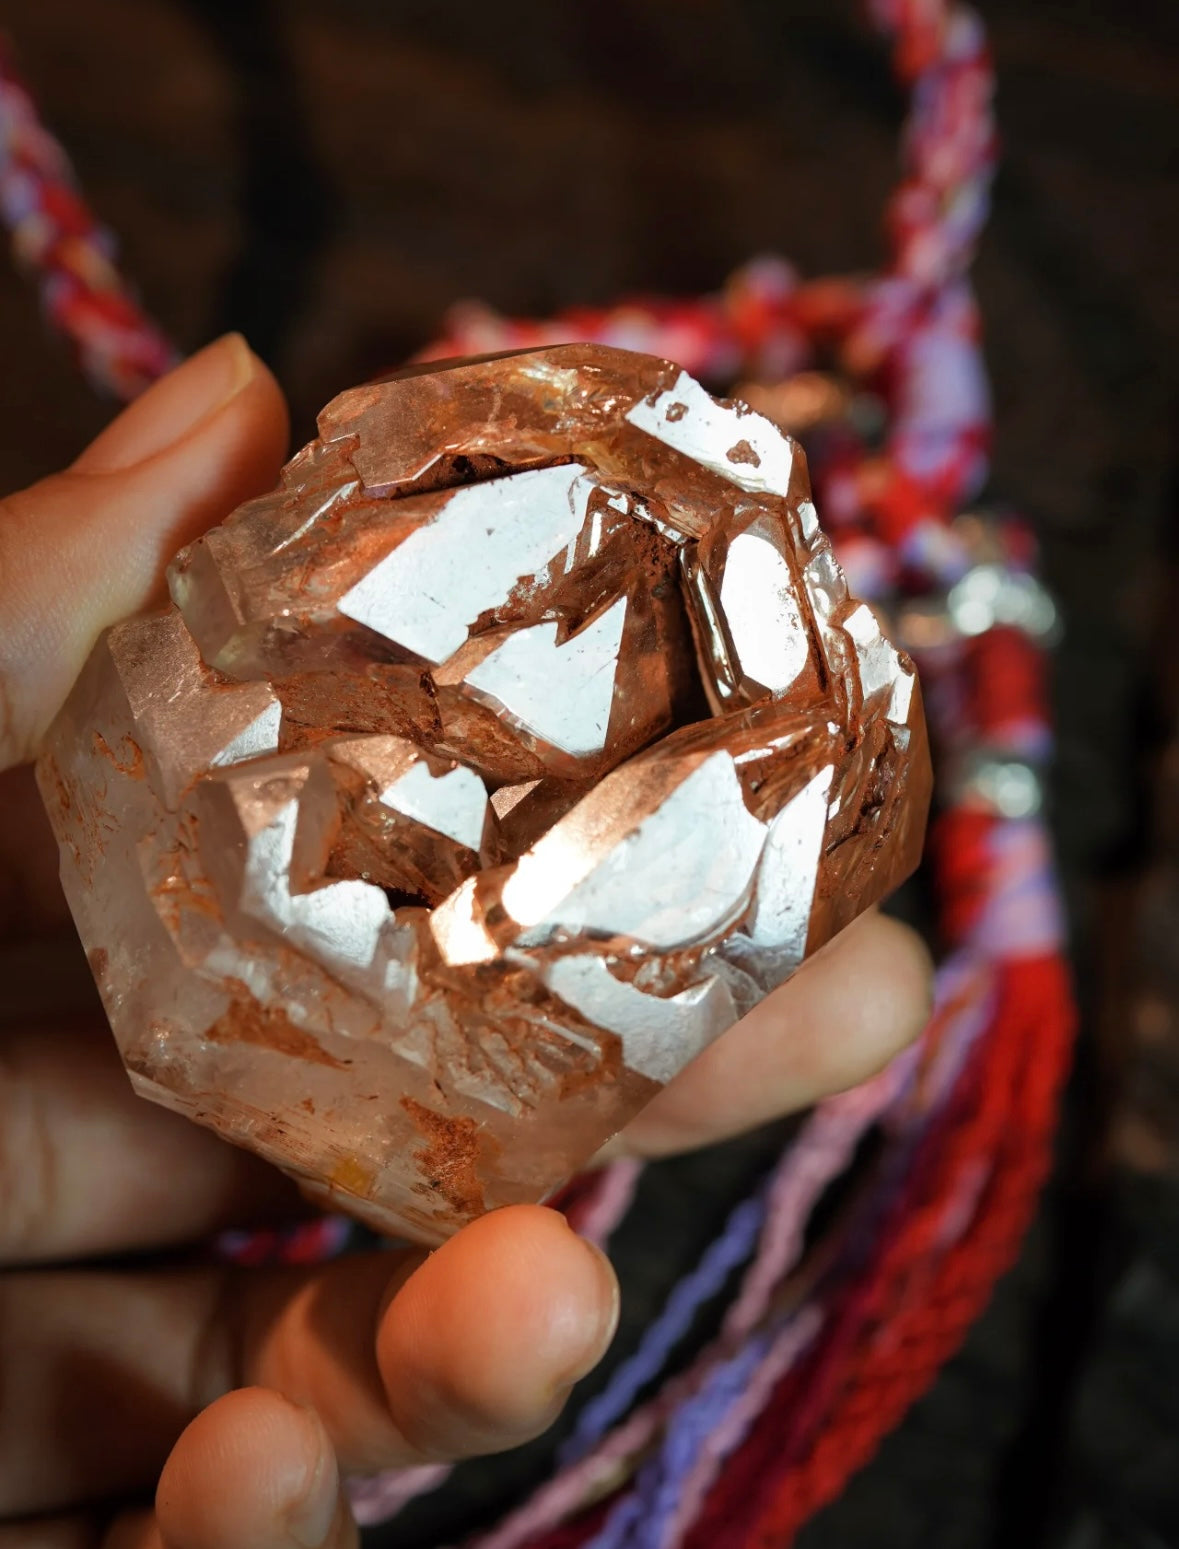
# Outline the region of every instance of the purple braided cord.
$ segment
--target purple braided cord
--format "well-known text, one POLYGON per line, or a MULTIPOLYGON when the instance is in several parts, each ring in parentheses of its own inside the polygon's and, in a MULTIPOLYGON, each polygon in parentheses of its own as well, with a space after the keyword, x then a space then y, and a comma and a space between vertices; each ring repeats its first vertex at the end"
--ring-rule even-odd
POLYGON ((686 1336, 700 1307, 720 1293, 732 1272, 752 1256, 765 1218, 765 1196, 763 1190, 739 1203, 729 1215, 721 1235, 710 1244, 697 1265, 675 1285, 660 1315, 648 1328, 636 1352, 616 1370, 604 1391, 584 1406, 575 1429, 559 1455, 561 1464, 577 1461, 625 1414, 643 1388, 660 1375, 676 1345, 686 1336))
POLYGON ((704 1437, 695 1462, 676 1481, 673 1497, 675 1507, 667 1521, 662 1544, 670 1547, 679 1543, 715 1480, 725 1459, 740 1446, 778 1384, 822 1330, 825 1315, 820 1307, 810 1304, 786 1321, 773 1341, 763 1362, 751 1373, 749 1381, 725 1414, 717 1416, 714 1426, 704 1437))
POLYGON ((749 1339, 736 1355, 715 1366, 699 1391, 677 1409, 670 1421, 658 1455, 640 1470, 633 1489, 624 1501, 629 1510, 617 1507, 592 1542, 588 1549, 637 1549, 637 1545, 658 1545, 664 1525, 675 1510, 680 1479, 690 1468, 709 1430, 736 1402, 769 1349, 770 1337, 764 1333, 749 1339))
MULTIPOLYGON (((769 1192, 771 1205, 760 1250, 725 1326, 728 1338, 749 1336, 736 1355, 713 1365, 695 1394, 674 1411, 658 1453, 640 1471, 632 1494, 616 1508, 593 1544, 593 1549, 672 1549, 691 1519, 688 1502, 702 1500, 725 1456, 740 1443, 770 1393, 820 1325, 807 1323, 800 1337, 793 1313, 766 1331, 748 1333, 764 1313, 767 1296, 797 1260, 811 1207, 829 1181, 845 1169, 859 1140, 876 1119, 906 1102, 922 1050, 917 1046, 906 1051, 869 1084, 822 1104, 808 1123, 806 1139, 782 1164, 769 1192)), ((985 995, 968 1001, 951 1020, 926 1076, 941 1097, 952 1085, 987 1019, 985 995)), ((881 1177, 869 1203, 872 1216, 907 1173, 906 1160, 930 1116, 925 1104, 907 1123, 903 1152, 881 1177)), ((956 957, 945 964, 938 980, 938 1004, 952 1000, 972 971, 969 961, 956 957)), ((850 1246, 873 1234, 862 1213, 859 1228, 849 1230, 850 1246)), ((969 1200, 963 1200, 947 1216, 948 1227, 969 1215, 969 1200)), ((821 1320, 819 1308, 811 1301, 803 1317, 821 1320)))

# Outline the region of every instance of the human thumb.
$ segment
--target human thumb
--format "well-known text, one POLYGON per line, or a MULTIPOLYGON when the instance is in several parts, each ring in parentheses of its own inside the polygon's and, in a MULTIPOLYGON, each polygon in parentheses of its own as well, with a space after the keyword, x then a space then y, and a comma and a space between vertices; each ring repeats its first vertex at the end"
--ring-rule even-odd
POLYGON ((229 513, 238 503, 271 487, 287 447, 287 411, 277 383, 239 335, 228 335, 195 355, 155 385, 108 426, 68 470, 0 501, 0 769, 35 757, 41 739, 103 628, 153 603, 162 593, 164 567, 183 544, 229 513))

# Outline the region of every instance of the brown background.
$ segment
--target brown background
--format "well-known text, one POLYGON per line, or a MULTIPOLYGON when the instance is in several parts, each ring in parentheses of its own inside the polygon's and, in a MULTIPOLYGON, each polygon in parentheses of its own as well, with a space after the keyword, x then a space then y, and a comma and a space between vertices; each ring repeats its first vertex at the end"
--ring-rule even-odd
MULTIPOLYGON (((187 0, 0 0, 22 66, 155 315, 185 349, 232 325, 244 328, 289 388, 300 432, 331 392, 397 361, 432 336, 447 305, 469 295, 528 314, 647 288, 685 294, 713 287, 752 252, 783 251, 811 273, 869 266, 879 258, 878 214, 893 172, 900 107, 877 50, 845 4, 810 0, 457 0, 187 0)), ((1179 298, 1175 283, 1179 7, 1166 0, 1000 0, 985 6, 998 60, 1006 160, 978 273, 999 417, 994 489, 1033 517, 1070 626, 1057 674, 1060 741, 1055 810, 1088 1020, 1058 1179, 1027 1253, 962 1357, 841 1503, 806 1531, 807 1549, 1040 1543, 1090 1549, 1179 1543, 1179 1189, 1168 1180, 1166 1146, 1123 1145, 1113 1169, 1100 1160, 1119 1085, 1133 1088, 1132 951, 1141 872, 1151 853, 1150 775, 1169 726, 1159 691, 1173 629, 1165 592, 1174 518, 1179 298)), ((30 289, 1 269, 0 487, 12 489, 71 458, 107 415, 42 328, 30 289)), ((657 1172, 645 1195, 642 1225, 619 1245, 630 1307, 622 1348, 762 1154, 763 1144, 657 1172)), ((482 1516, 545 1463, 539 1452, 471 1471, 445 1501, 417 1507, 393 1542, 428 1545, 482 1516)), ((1155 962, 1174 947, 1166 929, 1151 937, 1155 962)), ((1179 1076, 1164 1059, 1151 1091, 1179 1076)))

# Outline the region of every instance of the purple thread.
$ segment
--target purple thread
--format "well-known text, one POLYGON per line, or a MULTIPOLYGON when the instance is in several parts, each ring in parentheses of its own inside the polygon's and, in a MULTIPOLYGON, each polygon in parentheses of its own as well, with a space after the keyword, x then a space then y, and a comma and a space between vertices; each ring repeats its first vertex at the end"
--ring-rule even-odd
POLYGON ((916 1046, 893 1061, 883 1072, 865 1085, 827 1100, 817 1108, 779 1164, 768 1192, 767 1218, 759 1252, 727 1316, 723 1336, 729 1341, 744 1337, 764 1316, 772 1291, 793 1266, 801 1249, 805 1225, 816 1200, 827 1186, 849 1162, 860 1139, 905 1084, 917 1057, 916 1046))
POLYGON ((347 1494, 357 1523, 362 1527, 381 1523, 397 1513, 413 1499, 442 1485, 453 1471, 449 1463, 402 1469, 395 1469, 367 1478, 350 1479, 346 1483, 347 1494))
POLYGON ((586 1208, 578 1229, 579 1235, 603 1248, 631 1206, 645 1164, 635 1158, 623 1158, 606 1168, 598 1181, 594 1197, 586 1208))
POLYGON ((627 1544, 632 1529, 640 1519, 643 1503, 640 1495, 636 1490, 622 1497, 609 1516, 601 1532, 587 1545, 585 1549, 616 1549, 627 1544))
POLYGON ((678 1409, 669 1425, 659 1454, 641 1469, 634 1490, 643 1507, 631 1535, 625 1541, 601 1535, 593 1549, 653 1549, 659 1544, 675 1511, 682 1479, 690 1472, 710 1430, 736 1402, 769 1348, 769 1339, 764 1334, 752 1337, 735 1356, 716 1367, 700 1391, 678 1409))
POLYGON ((678 1482, 678 1503, 667 1525, 663 1542, 667 1549, 679 1543, 715 1480, 725 1459, 740 1446, 781 1380, 818 1335, 823 1326, 824 1314, 821 1306, 809 1305, 787 1320, 774 1339, 765 1358, 751 1374, 749 1382, 727 1413, 719 1418, 714 1428, 707 1436, 692 1469, 678 1482))
POLYGON ((1004 960, 1045 955, 1059 951, 1064 937, 1063 912, 1053 873, 1050 841, 1042 824, 1031 820, 997 822, 989 838, 992 890, 970 936, 975 945, 989 956, 1004 960))
POLYGON ((605 1390, 584 1407, 573 1434, 561 1450, 559 1461, 562 1465, 580 1459, 628 1409, 640 1391, 660 1374, 676 1344, 685 1337, 700 1306, 720 1293, 730 1274, 753 1254, 765 1216, 764 1189, 734 1207, 719 1238, 711 1243, 695 1268, 675 1285, 662 1312, 648 1328, 636 1352, 616 1370, 605 1390))

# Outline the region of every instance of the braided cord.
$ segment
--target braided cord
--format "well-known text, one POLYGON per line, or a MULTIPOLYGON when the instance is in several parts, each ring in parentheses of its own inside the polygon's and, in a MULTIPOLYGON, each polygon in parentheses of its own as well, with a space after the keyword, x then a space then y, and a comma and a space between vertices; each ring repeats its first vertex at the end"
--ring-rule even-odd
POLYGON ((111 234, 98 223, 80 196, 68 158, 58 142, 42 126, 30 96, 16 72, 9 49, 0 44, 0 218, 11 233, 12 252, 19 267, 35 277, 47 321, 68 340, 85 374, 100 393, 129 401, 176 362, 175 350, 142 310, 116 267, 116 244, 111 234))

